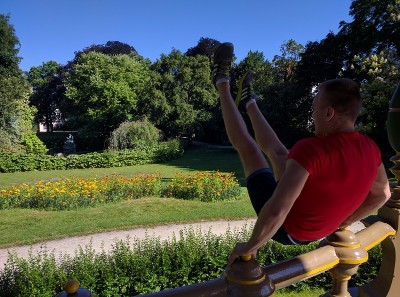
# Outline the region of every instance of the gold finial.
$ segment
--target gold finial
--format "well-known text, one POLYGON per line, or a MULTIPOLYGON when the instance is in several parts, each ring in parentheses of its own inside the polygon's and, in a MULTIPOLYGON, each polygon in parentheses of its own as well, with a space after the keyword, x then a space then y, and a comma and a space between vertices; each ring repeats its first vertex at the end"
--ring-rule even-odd
POLYGON ((252 259, 252 255, 251 254, 249 255, 244 255, 240 257, 242 259, 240 260, 247 261, 248 261, 252 259))
POLYGON ((67 281, 67 282, 64 286, 64 290, 69 294, 75 294, 77 291, 79 287, 79 285, 78 281, 74 279, 71 279, 67 281))

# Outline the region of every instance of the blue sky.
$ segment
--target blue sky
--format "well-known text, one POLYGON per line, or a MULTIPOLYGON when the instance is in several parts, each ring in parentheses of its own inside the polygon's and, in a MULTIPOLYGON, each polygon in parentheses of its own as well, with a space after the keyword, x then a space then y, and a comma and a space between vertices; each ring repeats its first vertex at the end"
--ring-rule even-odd
POLYGON ((272 60, 273 56, 280 53, 280 46, 291 38, 304 45, 309 41, 318 41, 324 38, 329 31, 337 32, 341 20, 351 22, 349 11, 351 0, 288 0, 284 1, 268 0, 101 0, 0 0, 0 14, 10 14, 10 21, 21 44, 19 55, 22 59, 20 66, 24 71, 51 60, 64 64, 75 57, 73 53, 93 44, 104 44, 108 41, 120 41, 133 46, 139 54, 153 61, 159 58, 162 53, 167 54, 174 48, 184 52, 189 48, 195 46, 201 37, 213 38, 222 42, 229 41, 235 44, 235 53, 240 62, 250 50, 263 52, 267 60, 272 60))

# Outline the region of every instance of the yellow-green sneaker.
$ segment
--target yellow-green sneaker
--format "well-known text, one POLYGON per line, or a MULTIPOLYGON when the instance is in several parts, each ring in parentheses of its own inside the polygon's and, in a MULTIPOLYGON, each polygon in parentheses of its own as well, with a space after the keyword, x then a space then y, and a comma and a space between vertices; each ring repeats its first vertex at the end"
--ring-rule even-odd
POLYGON ((245 73, 240 80, 238 84, 238 90, 235 102, 238 108, 241 112, 246 112, 246 104, 252 99, 256 100, 257 98, 253 91, 252 84, 254 73, 250 70, 245 73))

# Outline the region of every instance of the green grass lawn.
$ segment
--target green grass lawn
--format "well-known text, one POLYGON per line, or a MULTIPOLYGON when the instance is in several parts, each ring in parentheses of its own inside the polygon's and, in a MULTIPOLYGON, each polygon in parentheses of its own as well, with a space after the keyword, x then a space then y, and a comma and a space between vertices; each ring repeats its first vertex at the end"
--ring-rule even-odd
MULTIPOLYGON (((243 186, 241 196, 235 200, 211 203, 168 198, 150 197, 105 205, 92 208, 84 208, 72 211, 51 211, 22 209, 0 210, 0 247, 28 244, 66 237, 82 235, 113 230, 127 229, 142 226, 146 227, 163 224, 191 222, 226 219, 231 220, 255 217, 255 213, 249 201, 246 189, 243 186)), ((0 188, 5 188, 15 184, 35 182, 39 180, 49 180, 61 177, 75 176, 80 177, 103 176, 113 174, 117 174, 129 176, 139 173, 158 173, 165 179, 171 178, 178 172, 189 172, 218 170, 222 172, 234 172, 240 182, 245 182, 240 162, 237 153, 232 149, 214 149, 203 147, 192 147, 186 151, 183 157, 165 164, 154 164, 116 168, 71 170, 55 171, 7 173, 0 174, 0 188)))
POLYGON ((15 184, 30 183, 41 180, 48 180, 60 177, 68 177, 72 176, 79 177, 90 177, 94 176, 99 177, 114 174, 118 174, 128 176, 140 173, 158 173, 165 178, 171 178, 178 172, 205 171, 218 170, 222 172, 233 172, 244 187, 244 175, 237 152, 233 149, 229 148, 222 149, 193 146, 186 150, 182 158, 163 164, 150 164, 124 167, 104 168, 43 171, 18 172, 12 173, 0 173, 0 189, 8 187, 15 184))
POLYGON ((152 197, 109 204, 104 206, 68 211, 47 211, 23 209, 0 210, 0 247, 27 244, 66 237, 116 230, 128 229, 141 226, 146 227, 165 224, 216 220, 223 219, 231 220, 255 217, 255 214, 248 199, 247 194, 243 193, 239 199, 230 201, 212 203, 165 198, 152 197))

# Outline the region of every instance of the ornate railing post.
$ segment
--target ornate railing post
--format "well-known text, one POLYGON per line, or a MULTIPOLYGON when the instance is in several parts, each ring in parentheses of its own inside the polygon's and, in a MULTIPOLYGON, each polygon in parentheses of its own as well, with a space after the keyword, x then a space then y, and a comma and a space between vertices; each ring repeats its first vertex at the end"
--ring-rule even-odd
POLYGON ((225 271, 225 277, 228 283, 227 292, 227 296, 232 297, 265 297, 273 295, 275 288, 266 273, 255 259, 250 256, 245 256, 238 259, 225 271))
MULTIPOLYGON (((392 194, 390 200, 378 211, 378 215, 395 229, 397 233, 400 229, 400 140, 400 83, 396 89, 392 97, 389 108, 387 124, 388 138, 391 145, 396 152, 396 156, 389 159, 394 162, 395 166, 389 169, 393 172, 397 181, 395 184, 391 185, 392 189, 392 194)), ((360 296, 378 296, 395 297, 399 296, 400 288, 400 238, 397 234, 396 236, 388 238, 382 242, 382 263, 377 276, 370 284, 363 286, 360 290, 360 296)))
POLYGON ((390 159, 395 164, 394 167, 390 168, 391 171, 394 175, 397 182, 392 185, 392 196, 387 205, 396 209, 400 209, 400 82, 392 98, 389 107, 388 117, 387 124, 388 137, 390 144, 397 154, 390 159))
POLYGON ((76 280, 70 279, 72 280, 68 280, 66 284, 64 286, 64 291, 60 292, 56 297, 96 297, 88 290, 83 288, 79 288, 79 284, 76 280))
POLYGON ((339 264, 334 267, 329 272, 333 280, 332 290, 323 296, 346 297, 350 297, 351 295, 348 290, 348 282, 357 271, 360 264, 365 263, 368 259, 368 254, 362 246, 354 233, 350 231, 349 231, 347 227, 339 229, 334 233, 325 238, 321 243, 322 246, 327 244, 333 246, 339 259, 339 264))

